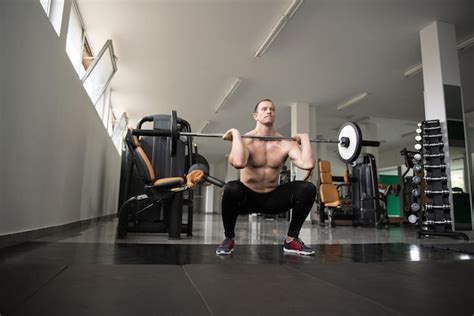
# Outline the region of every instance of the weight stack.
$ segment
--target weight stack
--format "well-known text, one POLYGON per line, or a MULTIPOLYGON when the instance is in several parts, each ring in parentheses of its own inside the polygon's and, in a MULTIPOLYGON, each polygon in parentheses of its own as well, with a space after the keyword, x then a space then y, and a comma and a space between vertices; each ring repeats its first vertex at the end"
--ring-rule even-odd
POLYGON ((439 120, 431 120, 418 123, 415 149, 419 152, 417 156, 420 160, 416 162, 417 174, 421 179, 419 182, 419 197, 418 201, 419 211, 417 215, 418 224, 422 233, 429 232, 444 233, 452 231, 451 207, 449 199, 449 190, 447 184, 448 177, 446 173, 447 166, 445 160, 443 136, 439 120))

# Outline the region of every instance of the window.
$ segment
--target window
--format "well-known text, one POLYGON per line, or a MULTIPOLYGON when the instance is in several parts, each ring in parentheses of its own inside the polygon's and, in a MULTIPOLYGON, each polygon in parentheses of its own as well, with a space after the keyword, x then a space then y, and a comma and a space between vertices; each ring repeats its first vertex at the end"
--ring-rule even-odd
POLYGON ((58 36, 60 35, 61 25, 64 6, 64 0, 40 0, 40 2, 46 14, 49 18, 58 36))
POLYGON ((99 117, 100 117, 105 127, 106 125, 104 119, 103 120, 104 117, 107 112, 105 111, 108 109, 109 103, 108 104, 109 99, 108 96, 110 92, 110 89, 107 89, 98 100, 95 105, 95 108, 99 117))
POLYGON ((49 17, 52 24, 58 36, 60 35, 62 19, 64 7, 64 0, 51 0, 50 2, 50 6, 49 17))
POLYGON ((125 112, 122 115, 116 124, 114 128, 111 136, 114 143, 120 155, 122 153, 123 141, 128 124, 128 118, 125 112))
MULTIPOLYGON (((95 106, 106 90, 111 80, 117 69, 112 41, 108 40, 104 45, 102 49, 89 67, 83 79, 82 80, 85 88, 93 104, 94 104, 95 106)), ((102 120, 106 114, 101 115, 102 120)))
POLYGON ((84 72, 86 72, 91 64, 92 64, 93 59, 94 59, 91 47, 90 46, 88 40, 86 36, 85 35, 83 40, 82 57, 82 66, 84 70, 84 72))
POLYGON ((69 23, 66 42, 66 51, 73 66, 81 79, 86 72, 82 62, 83 51, 83 47, 84 29, 82 25, 80 14, 77 6, 75 1, 73 1, 70 14, 69 23))
POLYGON ((51 3, 49 0, 40 0, 40 2, 47 16, 49 17, 49 14, 51 3))

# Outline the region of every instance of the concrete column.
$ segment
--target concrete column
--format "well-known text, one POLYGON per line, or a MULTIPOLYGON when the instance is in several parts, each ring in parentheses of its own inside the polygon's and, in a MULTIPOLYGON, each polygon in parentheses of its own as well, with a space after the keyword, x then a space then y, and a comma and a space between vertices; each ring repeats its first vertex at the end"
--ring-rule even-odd
MULTIPOLYGON (((308 133, 311 139, 310 120, 310 109, 309 104, 305 103, 292 103, 291 106, 291 134, 294 135, 298 133, 308 133)), ((306 174, 306 171, 292 166, 292 171, 296 176, 296 180, 303 180, 306 174)))
MULTIPOLYGON (((378 134, 378 127, 377 123, 372 122, 369 122, 361 124, 360 125, 363 137, 363 139, 370 140, 377 140, 379 139, 378 134)), ((379 157, 379 147, 362 147, 362 152, 368 153, 374 155, 378 167, 379 157)))
MULTIPOLYGON (((315 110, 310 110, 310 107, 308 103, 296 103, 291 104, 291 134, 294 135, 298 133, 308 133, 310 138, 315 138, 315 133, 317 129, 316 123, 315 110), (312 127, 313 122, 313 129, 312 127)), ((295 175, 295 180, 303 180, 307 172, 306 170, 302 170, 292 165, 292 180, 295 175)), ((305 221, 310 221, 314 216, 316 204, 313 208, 305 221)), ((317 175, 313 175, 313 182, 317 180, 317 175)), ((315 149, 313 144, 313 153, 315 149)))
MULTIPOLYGON (((204 213, 210 213, 217 212, 217 210, 214 210, 214 206, 215 192, 214 185, 210 185, 205 187, 205 195, 204 200, 205 202, 204 213)), ((215 173, 214 172, 215 168, 214 163, 209 163, 209 172, 211 175, 215 173)))
MULTIPOLYGON (((436 21, 431 24, 420 31, 420 36, 422 59, 424 88, 425 110, 425 116, 427 120, 434 119, 440 120, 443 135, 445 159, 447 166, 446 171, 448 179, 448 189, 451 190, 449 143, 449 137, 447 127, 447 118, 454 118, 463 120, 464 113, 461 94, 461 83, 459 67, 458 51, 456 45, 456 38, 454 25, 436 21)), ((471 204, 471 218, 474 218, 474 212, 471 204)), ((451 206, 451 217, 454 219, 453 209, 451 206)), ((453 205, 452 200, 452 194, 450 194, 450 204, 453 205)), ((454 221, 452 227, 454 231, 454 221)))

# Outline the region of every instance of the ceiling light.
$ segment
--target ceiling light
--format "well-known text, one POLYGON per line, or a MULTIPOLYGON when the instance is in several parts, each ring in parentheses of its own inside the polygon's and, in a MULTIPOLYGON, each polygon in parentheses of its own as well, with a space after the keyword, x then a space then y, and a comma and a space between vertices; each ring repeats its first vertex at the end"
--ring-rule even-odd
POLYGON ((303 0, 292 0, 289 6, 272 29, 271 31, 257 50, 254 57, 261 57, 276 37, 296 11, 299 7, 302 4, 303 0))
POLYGON ((231 96, 234 93, 241 83, 241 79, 239 78, 235 78, 230 88, 226 93, 219 103, 215 110, 215 113, 219 113, 218 112, 221 108, 231 96))
MULTIPOLYGON (((456 47, 457 47, 458 51, 461 51, 473 45, 474 45, 474 36, 471 36, 459 42, 456 47)), ((407 77, 415 76, 416 75, 422 71, 422 65, 421 63, 410 67, 404 72, 404 76, 407 77)))
POLYGON ((471 46, 474 44, 474 36, 472 36, 470 37, 465 39, 457 44, 457 48, 458 50, 462 50, 471 46))
POLYGON ((417 74, 422 71, 422 64, 419 64, 412 66, 407 69, 404 73, 404 76, 407 77, 415 76, 417 74))
POLYGON ((210 122, 209 121, 205 121, 199 131, 199 133, 203 133, 205 129, 206 129, 210 122))
POLYGON ((367 98, 369 94, 366 92, 364 92, 357 95, 350 99, 338 106, 337 105, 337 110, 342 110, 342 109, 352 105, 363 100, 363 99, 367 98))

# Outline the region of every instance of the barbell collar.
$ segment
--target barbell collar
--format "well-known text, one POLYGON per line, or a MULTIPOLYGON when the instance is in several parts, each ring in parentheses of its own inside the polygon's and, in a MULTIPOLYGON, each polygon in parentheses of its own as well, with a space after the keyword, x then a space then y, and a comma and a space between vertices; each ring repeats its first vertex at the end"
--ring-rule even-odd
POLYGON ((362 142, 362 146, 365 147, 380 147, 380 141, 367 140, 363 140, 362 142))
POLYGON ((149 136, 166 137, 170 137, 171 135, 169 130, 163 129, 134 129, 132 133, 133 135, 140 136, 149 136))

